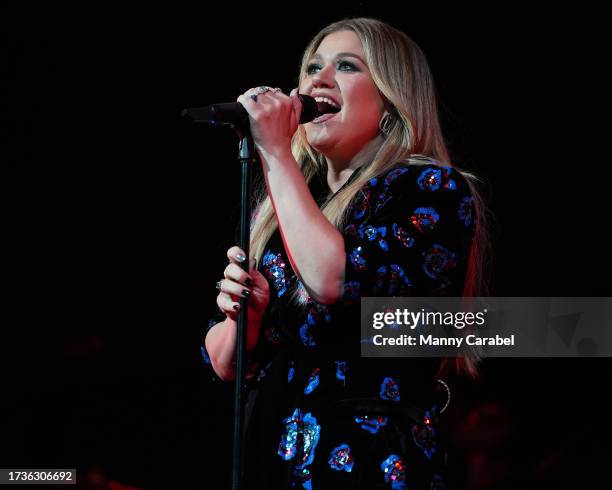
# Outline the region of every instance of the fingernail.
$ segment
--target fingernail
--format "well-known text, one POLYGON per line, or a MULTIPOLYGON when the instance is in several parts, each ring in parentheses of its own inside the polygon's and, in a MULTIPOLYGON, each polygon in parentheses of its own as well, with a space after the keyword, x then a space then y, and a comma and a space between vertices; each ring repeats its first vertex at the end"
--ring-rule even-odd
POLYGON ((235 255, 236 259, 240 262, 244 262, 246 259, 246 258, 243 254, 239 253, 235 255))
POLYGON ((234 304, 233 307, 234 310, 239 311, 240 309, 240 305, 238 304, 234 304))
POLYGON ((248 286, 252 286, 253 284, 253 280, 251 278, 247 278, 245 281, 245 282, 248 286))
POLYGON ((246 289, 245 288, 242 292, 245 297, 249 297, 249 296, 251 293, 252 292, 246 289))

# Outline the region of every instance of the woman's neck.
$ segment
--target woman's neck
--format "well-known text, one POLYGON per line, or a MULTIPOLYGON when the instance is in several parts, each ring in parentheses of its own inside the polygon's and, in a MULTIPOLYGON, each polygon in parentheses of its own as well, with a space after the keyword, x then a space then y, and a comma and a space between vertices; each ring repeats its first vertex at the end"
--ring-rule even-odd
POLYGON ((363 165, 369 164, 373 159, 384 141, 381 136, 377 136, 363 147, 350 161, 340 161, 331 159, 326 156, 327 164, 327 183, 332 193, 337 192, 346 182, 350 177, 354 171, 363 165))

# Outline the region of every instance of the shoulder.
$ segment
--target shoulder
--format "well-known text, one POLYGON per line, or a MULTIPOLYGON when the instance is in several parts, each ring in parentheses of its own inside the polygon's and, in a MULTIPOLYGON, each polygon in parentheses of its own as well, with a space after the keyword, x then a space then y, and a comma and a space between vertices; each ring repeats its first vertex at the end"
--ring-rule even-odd
POLYGON ((430 210, 434 215, 457 216, 468 226, 473 223, 475 214, 473 193, 467 179, 460 170, 448 165, 439 164, 431 159, 423 160, 413 163, 412 158, 410 162, 402 162, 372 178, 362 187, 351 206, 348 219, 353 223, 386 217, 404 216, 407 211, 413 214, 417 211, 430 210))
POLYGON ((466 193, 470 194, 470 186, 466 177, 461 171, 449 165, 440 164, 429 159, 427 163, 400 163, 371 180, 367 184, 373 192, 388 190, 397 193, 407 192, 411 194, 418 193, 466 193))

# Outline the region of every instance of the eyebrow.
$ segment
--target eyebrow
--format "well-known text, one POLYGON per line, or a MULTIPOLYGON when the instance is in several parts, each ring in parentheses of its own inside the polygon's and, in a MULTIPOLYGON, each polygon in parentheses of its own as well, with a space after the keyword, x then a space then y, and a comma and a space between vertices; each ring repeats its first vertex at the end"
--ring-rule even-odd
MULTIPOLYGON (((341 52, 337 54, 335 58, 337 59, 343 57, 350 57, 358 59, 362 64, 366 65, 362 58, 357 55, 353 53, 347 52, 341 52)), ((312 57, 312 59, 322 59, 322 57, 319 53, 315 53, 312 57)))

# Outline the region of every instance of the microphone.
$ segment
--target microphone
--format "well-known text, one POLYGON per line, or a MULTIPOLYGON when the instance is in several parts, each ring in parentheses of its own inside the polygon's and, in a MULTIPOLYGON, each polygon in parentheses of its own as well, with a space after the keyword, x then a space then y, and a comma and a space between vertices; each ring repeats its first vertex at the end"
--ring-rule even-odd
MULTIPOLYGON (((195 123, 205 123, 213 125, 228 125, 233 126, 239 130, 248 131, 249 127, 249 117, 248 113, 242 104, 238 102, 220 103, 198 108, 189 108, 182 111, 181 116, 190 118, 195 123)), ((313 97, 307 95, 297 94, 302 104, 302 110, 299 123, 303 124, 311 121, 322 114, 318 108, 317 103, 313 97)))

